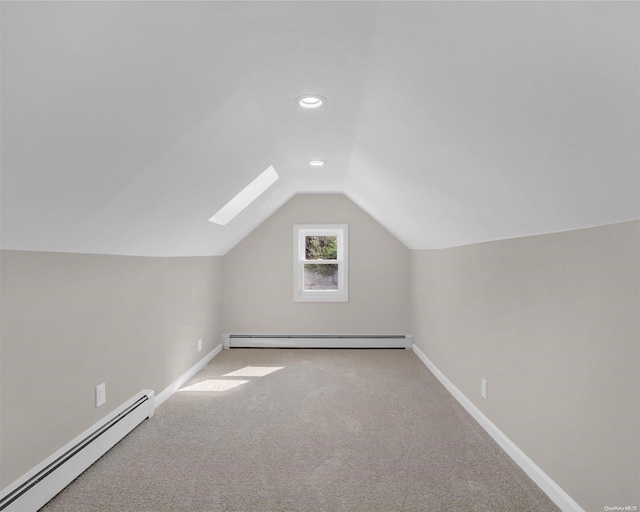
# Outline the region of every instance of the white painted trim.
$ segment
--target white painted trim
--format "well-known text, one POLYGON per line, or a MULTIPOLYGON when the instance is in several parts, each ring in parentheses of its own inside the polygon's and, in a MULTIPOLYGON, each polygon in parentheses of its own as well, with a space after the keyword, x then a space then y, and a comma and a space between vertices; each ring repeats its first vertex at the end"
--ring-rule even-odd
POLYGON ((434 375, 466 410, 498 444, 563 512, 585 512, 583 508, 576 502, 535 463, 514 443, 451 382, 414 343, 413 351, 434 375))
POLYGON ((334 335, 292 336, 276 335, 271 336, 263 335, 244 336, 238 335, 227 335, 225 341, 230 348, 401 348, 410 349, 413 345, 413 337, 409 335, 389 336, 342 336, 334 335))
POLYGON ((211 360, 223 349, 223 344, 221 343, 197 363, 193 366, 156 396, 155 401, 155 407, 158 407, 179 389, 211 360))
POLYGON ((294 271, 293 280, 294 284, 293 295, 294 302, 348 302, 348 224, 328 224, 324 225, 314 224, 307 225, 293 225, 293 253, 294 271), (305 260, 305 236, 337 236, 337 260, 319 260, 317 264, 338 264, 338 290, 319 290, 311 291, 303 289, 304 273, 304 263, 314 263, 314 261, 305 260))
POLYGON ((146 395, 148 399, 123 417, 116 423, 101 434, 56 468, 45 471, 46 476, 40 475, 41 479, 18 498, 3 509, 3 512, 21 512, 38 510, 139 424, 146 419, 152 417, 154 413, 154 392, 150 390, 143 390, 100 420, 7 487, 0 494, 0 501, 16 490, 26 484, 37 476, 60 458, 64 459, 68 452, 95 434, 146 395))

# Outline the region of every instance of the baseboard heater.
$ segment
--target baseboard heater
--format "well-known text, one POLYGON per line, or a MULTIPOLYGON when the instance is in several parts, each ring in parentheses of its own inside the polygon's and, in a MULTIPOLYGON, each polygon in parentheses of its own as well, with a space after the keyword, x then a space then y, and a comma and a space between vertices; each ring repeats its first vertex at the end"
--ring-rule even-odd
POLYGON ((155 399, 154 392, 150 390, 143 390, 75 439, 66 445, 0 493, 0 512, 35 512, 43 506, 144 420, 153 416, 155 409, 155 399))
POLYGON ((255 334, 224 334, 223 339, 223 345, 224 349, 233 348, 398 348, 411 349, 413 345, 413 336, 409 335, 277 335, 255 334))

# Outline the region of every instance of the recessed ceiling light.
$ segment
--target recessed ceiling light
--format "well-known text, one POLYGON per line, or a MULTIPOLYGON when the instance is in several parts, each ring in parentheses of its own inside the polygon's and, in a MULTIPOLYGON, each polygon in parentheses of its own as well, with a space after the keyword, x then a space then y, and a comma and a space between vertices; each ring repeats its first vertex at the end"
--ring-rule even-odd
POLYGON ((279 177, 272 165, 270 166, 241 191, 213 216, 208 221, 221 225, 225 225, 243 210, 252 202, 271 186, 279 177))
POLYGON ((327 103, 327 99, 319 95, 311 94, 313 95, 305 95, 297 98, 296 100, 299 106, 305 108, 312 109, 317 108, 322 106, 322 105, 327 103))
POLYGON ((326 161, 320 160, 313 160, 309 162, 309 165, 313 167, 319 167, 324 166, 325 162, 326 161))

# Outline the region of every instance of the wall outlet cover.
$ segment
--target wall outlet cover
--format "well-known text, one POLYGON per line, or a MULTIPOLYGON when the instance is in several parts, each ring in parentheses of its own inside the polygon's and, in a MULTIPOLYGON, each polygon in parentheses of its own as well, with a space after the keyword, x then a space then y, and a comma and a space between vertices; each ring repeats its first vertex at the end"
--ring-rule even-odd
POLYGON ((106 385, 107 384, 103 383, 96 387, 96 407, 100 407, 102 405, 106 403, 106 385))

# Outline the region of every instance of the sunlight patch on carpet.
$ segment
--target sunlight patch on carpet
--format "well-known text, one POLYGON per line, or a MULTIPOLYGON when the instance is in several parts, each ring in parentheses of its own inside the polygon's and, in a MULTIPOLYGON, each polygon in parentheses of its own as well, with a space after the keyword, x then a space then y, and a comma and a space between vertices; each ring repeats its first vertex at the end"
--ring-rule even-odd
POLYGON ((268 375, 274 372, 284 368, 285 367, 273 367, 251 366, 247 366, 247 367, 228 373, 223 376, 228 377, 259 377, 268 375))
POLYGON ((209 379, 180 389, 180 391, 188 391, 211 392, 220 392, 228 390, 249 382, 246 380, 221 380, 209 379))

